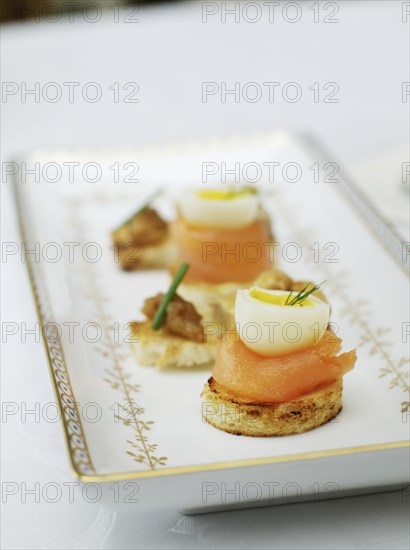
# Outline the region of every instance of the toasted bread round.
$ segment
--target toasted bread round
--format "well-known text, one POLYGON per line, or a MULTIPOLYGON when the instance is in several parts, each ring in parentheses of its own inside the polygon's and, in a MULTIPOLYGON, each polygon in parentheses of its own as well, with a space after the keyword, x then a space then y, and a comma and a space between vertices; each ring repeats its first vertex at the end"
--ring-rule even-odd
POLYGON ((276 403, 254 403, 251 398, 232 393, 221 386, 211 377, 205 385, 201 396, 203 400, 203 407, 202 412, 204 421, 219 429, 231 434, 259 437, 282 436, 302 433, 318 427, 334 418, 342 408, 342 378, 291 401, 276 403))

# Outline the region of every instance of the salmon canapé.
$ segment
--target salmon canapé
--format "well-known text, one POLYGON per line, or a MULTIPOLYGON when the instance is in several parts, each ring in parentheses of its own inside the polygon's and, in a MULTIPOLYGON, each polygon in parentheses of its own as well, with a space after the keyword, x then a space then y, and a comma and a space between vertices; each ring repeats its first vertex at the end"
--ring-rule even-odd
POLYGON ((228 333, 220 345, 212 375, 219 384, 232 393, 250 397, 256 402, 265 403, 286 402, 306 394, 315 389, 330 383, 340 378, 354 367, 356 360, 356 350, 336 355, 341 347, 341 340, 329 328, 320 340, 312 346, 294 353, 277 357, 268 357, 259 355, 248 349, 236 334, 228 333))

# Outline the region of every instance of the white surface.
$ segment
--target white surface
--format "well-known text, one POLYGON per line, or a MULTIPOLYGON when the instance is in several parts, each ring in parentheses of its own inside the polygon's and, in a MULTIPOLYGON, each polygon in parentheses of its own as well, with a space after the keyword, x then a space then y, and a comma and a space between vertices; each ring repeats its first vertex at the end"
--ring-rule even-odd
MULTIPOLYGON (((352 173, 356 164, 385 155, 406 143, 408 132, 407 105, 401 102, 401 83, 408 79, 408 29, 401 21, 402 2, 378 2, 359 3, 341 2, 340 23, 335 26, 302 22, 291 26, 280 19, 274 24, 202 24, 199 5, 160 6, 139 12, 140 24, 112 24, 108 17, 93 25, 83 22, 77 25, 68 23, 11 25, 2 30, 2 81, 28 82, 70 81, 107 83, 137 81, 142 85, 140 104, 117 104, 107 99, 95 105, 84 102, 54 104, 11 101, 2 105, 3 161, 36 146, 123 144, 195 136, 287 127, 316 132, 352 173), (201 103, 202 81, 224 81, 336 82, 340 82, 340 104, 201 103)), ((143 504, 114 504, 112 491, 94 505, 77 495, 70 504, 66 489, 59 503, 35 502, 32 496, 24 503, 18 494, 10 498, 3 511, 2 534, 4 548, 233 548, 406 548, 408 544, 408 499, 400 493, 354 498, 331 503, 323 502, 183 519, 174 511, 144 514, 143 504)), ((18 413, 2 423, 2 476, 3 482, 35 484, 70 482, 60 426, 31 416, 23 423, 18 413)), ((26 403, 28 408, 54 401, 41 345, 29 336, 24 346, 16 336, 3 349, 2 380, 2 402, 26 403)), ((14 261, 4 272, 3 321, 26 322, 29 329, 37 322, 24 265, 14 261)), ((2 225, 4 241, 19 241, 8 185, 3 184, 2 225)), ((401 193, 396 170, 389 164, 385 169, 385 185, 378 185, 376 201, 382 204, 401 193)), ((372 182, 365 178, 361 184, 372 193, 372 182)))

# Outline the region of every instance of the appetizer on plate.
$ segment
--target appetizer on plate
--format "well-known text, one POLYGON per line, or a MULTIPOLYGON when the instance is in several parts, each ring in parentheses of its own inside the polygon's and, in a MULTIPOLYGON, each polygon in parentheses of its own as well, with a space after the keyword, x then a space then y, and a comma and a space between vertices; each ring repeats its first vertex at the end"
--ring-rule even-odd
POLYGON ((171 263, 176 261, 178 256, 178 249, 170 234, 169 225, 152 206, 153 201, 159 193, 158 191, 130 217, 112 232, 112 239, 121 268, 128 271, 138 269, 165 268, 171 263))
POLYGON ((251 283, 259 274, 272 266, 272 236, 269 217, 263 209, 257 191, 249 186, 237 189, 207 189, 190 191, 181 197, 178 205, 179 215, 171 225, 171 233, 178 246, 180 258, 191 265, 188 282, 221 283, 251 283))
POLYGON ((318 296, 319 287, 308 283, 299 291, 268 290, 257 286, 237 291, 235 307, 235 331, 227 332, 222 338, 211 377, 202 391, 204 420, 215 427, 232 434, 254 436, 278 436, 302 433, 322 425, 336 416, 342 408, 342 376, 353 368, 356 361, 356 350, 337 355, 341 348, 341 340, 329 327, 330 308, 328 303, 318 296))
MULTIPOLYGON (((166 294, 159 293, 153 297, 146 299, 142 311, 148 319, 143 322, 132 322, 130 328, 131 332, 136 340, 133 345, 139 361, 143 365, 152 365, 162 368, 185 367, 197 367, 212 366, 215 360, 217 347, 220 340, 220 333, 214 330, 210 336, 204 336, 203 317, 197 310, 194 305, 177 294, 177 289, 189 268, 186 263, 181 265, 169 289, 166 294)), ((221 318, 222 312, 216 310, 209 313, 212 322, 218 327, 222 326, 221 318)))

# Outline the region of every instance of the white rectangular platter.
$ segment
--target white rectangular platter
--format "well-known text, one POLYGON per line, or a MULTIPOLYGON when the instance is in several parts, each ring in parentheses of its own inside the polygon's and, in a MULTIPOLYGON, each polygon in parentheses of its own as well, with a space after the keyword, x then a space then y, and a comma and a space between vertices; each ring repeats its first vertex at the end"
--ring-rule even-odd
POLYGON ((27 167, 36 167, 39 177, 33 182, 20 171, 14 180, 23 241, 34 254, 28 254, 28 266, 41 324, 55 395, 62 412, 62 419, 72 471, 81 481, 105 482, 139 478, 140 498, 148 506, 160 502, 187 511, 210 511, 225 506, 244 506, 294 501, 294 495, 307 499, 398 487, 407 482, 409 418, 408 308, 409 298, 407 248, 367 201, 345 177, 333 159, 309 139, 282 133, 276 133, 110 151, 74 150, 38 151, 24 158, 27 167), (272 217, 276 243, 275 256, 276 265, 295 279, 327 281, 325 290, 332 307, 332 316, 346 349, 358 348, 357 367, 345 377, 343 410, 335 420, 306 434, 279 438, 255 438, 234 436, 217 430, 202 421, 200 393, 210 373, 204 369, 163 371, 138 365, 129 343, 128 322, 139 318, 143 299, 167 288, 170 279, 165 271, 121 272, 111 247, 110 231, 139 205, 158 186, 166 190, 160 205, 165 215, 173 215, 169 206, 175 194, 206 179, 205 185, 222 182, 221 170, 236 170, 242 182, 259 185, 264 193, 264 205, 272 217))

